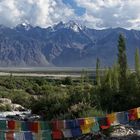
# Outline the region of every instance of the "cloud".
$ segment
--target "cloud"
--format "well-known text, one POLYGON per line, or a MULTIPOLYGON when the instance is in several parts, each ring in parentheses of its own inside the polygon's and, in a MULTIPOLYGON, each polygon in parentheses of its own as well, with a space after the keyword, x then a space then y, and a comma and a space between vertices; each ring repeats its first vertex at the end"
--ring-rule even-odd
POLYGON ((3 24, 9 26, 16 26, 16 25, 21 23, 22 22, 27 22, 33 25, 36 25, 44 27, 51 25, 60 21, 68 21, 70 17, 74 17, 74 10, 71 8, 67 6, 60 0, 1 0, 0 3, 0 24, 3 24))
POLYGON ((33 25, 34 26, 38 25, 36 26, 46 27, 57 23, 61 21, 66 22, 70 20, 75 20, 88 26, 94 28, 100 28, 119 27, 130 28, 139 29, 140 23, 140 0, 74 0, 76 5, 77 6, 66 4, 63 2, 66 0, 0 0, 0 24, 3 24, 7 26, 15 26, 23 22, 27 22, 33 25), (77 15, 75 11, 83 8, 84 10, 84 14, 83 12, 80 16, 78 15, 77 15), (75 9, 77 7, 80 9, 75 9))
POLYGON ((104 28, 115 27, 134 28, 138 29, 140 24, 140 4, 140 0, 74 0, 78 3, 76 4, 86 9, 86 13, 83 15, 82 20, 88 25, 95 28, 104 28))

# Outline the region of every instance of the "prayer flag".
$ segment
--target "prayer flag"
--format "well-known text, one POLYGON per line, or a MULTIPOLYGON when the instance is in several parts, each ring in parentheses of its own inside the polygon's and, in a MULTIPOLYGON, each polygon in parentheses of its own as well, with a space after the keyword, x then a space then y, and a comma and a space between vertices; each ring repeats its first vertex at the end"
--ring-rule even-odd
POLYGON ((140 118, 140 107, 138 107, 137 110, 137 116, 139 120, 140 118))
POLYGON ((0 120, 0 130, 6 130, 7 129, 7 125, 6 120, 0 120))
POLYGON ((24 133, 22 132, 15 132, 14 135, 14 140, 25 140, 24 137, 24 133))
POLYGON ((29 122, 23 121, 21 123, 21 130, 24 131, 29 131, 29 122))
POLYGON ((39 129, 39 124, 36 120, 36 122, 30 122, 30 123, 29 127, 31 132, 38 133, 39 129))
POLYGON ((59 130, 54 130, 56 131, 52 131, 52 136, 54 140, 61 140, 63 136, 62 137, 62 132, 59 130))
POLYGON ((116 117, 116 113, 110 113, 112 114, 107 114, 107 117, 106 115, 108 123, 111 125, 115 125, 116 123, 116 119, 117 121, 116 117))
POLYGON ((43 130, 50 130, 51 128, 50 123, 46 121, 40 121, 40 129, 43 130))
POLYGON ((129 122, 128 113, 129 112, 117 112, 116 115, 116 122, 120 124, 127 124, 129 122))
POLYGON ((79 120, 78 118, 79 125, 84 125, 85 123, 85 122, 84 118, 80 118, 79 120))
POLYGON ((31 132, 24 132, 24 136, 25 140, 33 140, 33 136, 31 132))
POLYGON ((69 129, 80 127, 79 121, 77 120, 66 120, 66 128, 69 129))
POLYGON ((73 128, 72 130, 71 128, 72 135, 73 137, 77 137, 82 135, 82 133, 80 129, 81 128, 73 128))
POLYGON ((101 117, 97 118, 98 120, 99 126, 103 129, 107 129, 111 126, 110 125, 107 120, 107 117, 101 117))
POLYGON ((52 123, 52 128, 53 130, 64 129, 65 127, 65 122, 62 120, 53 120, 52 123))
POLYGON ((15 129, 15 121, 13 120, 8 120, 8 129, 13 130, 15 129))
POLYGON ((14 140, 14 132, 9 131, 7 132, 6 133, 6 140, 14 140))
POLYGON ((42 140, 52 140, 51 133, 51 131, 49 130, 47 131, 42 131, 42 140))
POLYGON ((16 121, 15 124, 15 129, 16 131, 20 131, 21 129, 21 122, 20 121, 16 121))
POLYGON ((71 138, 72 136, 72 134, 71 129, 63 129, 62 131, 65 138, 71 138))
POLYGON ((92 127, 91 126, 91 131, 94 132, 99 132, 100 131, 100 127, 98 122, 96 121, 92 127))
POLYGON ((5 140, 5 132, 0 132, 0 140, 5 140))
POLYGON ((80 126, 82 133, 83 134, 87 134, 91 132, 91 125, 82 125, 80 126))
POLYGON ((137 112, 137 108, 133 108, 135 109, 131 109, 128 111, 129 115, 129 120, 132 120, 130 121, 138 119, 137 112))

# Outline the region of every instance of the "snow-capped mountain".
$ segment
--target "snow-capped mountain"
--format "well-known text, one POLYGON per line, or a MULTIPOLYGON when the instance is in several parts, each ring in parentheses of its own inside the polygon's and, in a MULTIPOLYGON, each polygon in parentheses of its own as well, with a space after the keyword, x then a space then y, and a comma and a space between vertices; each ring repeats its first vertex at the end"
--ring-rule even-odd
POLYGON ((14 28, 9 28, 2 25, 0 27, 0 66, 42 66, 65 66, 74 67, 95 67, 97 56, 101 61, 102 67, 112 65, 115 60, 117 56, 117 46, 118 36, 121 32, 125 35, 127 48, 128 60, 131 67, 134 63, 134 54, 136 47, 140 48, 140 31, 132 30, 128 30, 120 28, 112 29, 97 30, 88 28, 79 24, 79 23, 73 21, 69 21, 71 22, 65 23, 61 22, 48 28, 34 27, 29 24, 25 23, 18 25, 14 28))

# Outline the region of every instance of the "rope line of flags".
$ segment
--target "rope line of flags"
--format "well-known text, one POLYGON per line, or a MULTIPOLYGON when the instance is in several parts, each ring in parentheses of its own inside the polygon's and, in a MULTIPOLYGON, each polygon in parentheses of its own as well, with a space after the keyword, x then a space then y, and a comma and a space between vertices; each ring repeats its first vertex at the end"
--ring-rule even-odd
POLYGON ((102 131, 100 130, 108 129, 112 126, 123 124, 128 124, 132 121, 134 121, 140 119, 140 107, 132 109, 131 109, 127 111, 119 112, 108 114, 106 116, 102 117, 91 117, 81 118, 69 120, 62 120, 42 121, 28 121, 8 120, 0 120, 0 140, 60 140, 66 138, 74 138, 79 137, 86 134, 95 133, 102 131))

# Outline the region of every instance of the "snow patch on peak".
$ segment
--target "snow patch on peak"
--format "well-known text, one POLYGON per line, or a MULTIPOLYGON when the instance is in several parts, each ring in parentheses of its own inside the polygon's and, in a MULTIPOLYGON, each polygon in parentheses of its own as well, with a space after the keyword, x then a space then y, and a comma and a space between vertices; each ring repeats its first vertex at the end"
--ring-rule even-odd
POLYGON ((27 30, 31 29, 32 26, 28 23, 24 22, 23 21, 22 26, 27 30))
POLYGON ((70 21, 66 23, 61 22, 54 26, 53 27, 54 30, 63 29, 61 28, 69 29, 73 30, 75 32, 79 32, 79 31, 84 29, 84 26, 81 25, 74 21, 70 21))
POLYGON ((72 31, 79 32, 79 27, 76 25, 75 25, 72 27, 70 28, 74 30, 72 31))
POLYGON ((29 25, 29 24, 25 22, 24 22, 20 24, 23 26, 26 27, 30 26, 29 25))
POLYGON ((83 29, 83 26, 78 23, 74 21, 69 21, 69 22, 65 24, 65 27, 69 28, 76 32, 78 32, 83 29))
POLYGON ((24 22, 16 26, 16 28, 21 28, 28 31, 29 30, 33 27, 28 23, 24 22))

